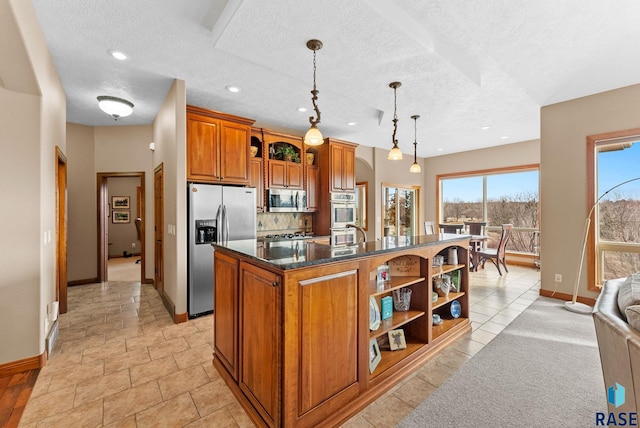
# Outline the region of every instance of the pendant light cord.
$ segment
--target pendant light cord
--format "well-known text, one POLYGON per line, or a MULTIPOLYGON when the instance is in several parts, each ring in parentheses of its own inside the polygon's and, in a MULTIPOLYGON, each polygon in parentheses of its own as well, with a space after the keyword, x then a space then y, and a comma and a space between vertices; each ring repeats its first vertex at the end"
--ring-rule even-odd
POLYGON ((398 119, 397 118, 397 111, 396 113, 397 107, 397 102, 396 89, 397 89, 394 85, 393 90, 394 88, 394 116, 393 120, 394 128, 392 136, 392 143, 394 148, 397 148, 397 142, 396 138, 397 126, 398 119))
POLYGON ((317 120, 312 116, 309 117, 309 121, 312 126, 316 126, 320 121, 320 112, 318 106, 316 102, 318 98, 317 96, 319 92, 316 88, 316 49, 313 49, 313 90, 311 91, 312 97, 312 103, 317 116, 317 120))

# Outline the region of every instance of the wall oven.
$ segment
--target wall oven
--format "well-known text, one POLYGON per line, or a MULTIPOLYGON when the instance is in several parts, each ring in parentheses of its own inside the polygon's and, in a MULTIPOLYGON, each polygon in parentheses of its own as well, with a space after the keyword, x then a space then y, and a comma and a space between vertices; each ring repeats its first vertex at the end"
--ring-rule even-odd
POLYGON ((355 193, 339 193, 331 192, 331 201, 330 205, 331 209, 331 229, 342 229, 355 224, 356 218, 356 212, 355 193))
POLYGON ((276 189, 268 189, 268 211, 273 212, 304 212, 306 208, 306 192, 302 190, 276 189))
POLYGON ((352 245, 357 244, 357 230, 354 228, 349 228, 339 229, 331 228, 331 246, 336 247, 352 245))

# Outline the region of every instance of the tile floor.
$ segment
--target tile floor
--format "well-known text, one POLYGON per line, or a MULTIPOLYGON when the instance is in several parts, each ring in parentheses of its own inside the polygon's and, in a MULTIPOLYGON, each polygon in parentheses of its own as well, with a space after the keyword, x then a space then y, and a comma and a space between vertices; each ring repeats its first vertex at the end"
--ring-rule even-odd
MULTIPOLYGON (((253 425, 212 366, 212 315, 174 325, 154 287, 136 282, 112 281, 108 283, 72 287, 68 290, 69 313, 60 316, 60 335, 52 355, 40 373, 20 422, 21 427, 49 426, 126 427, 174 426, 179 427, 249 427, 253 425)), ((538 296, 539 272, 532 269, 514 266, 501 278, 493 266, 487 266, 486 270, 471 273, 470 292, 472 332, 456 341, 447 349, 393 389, 346 422, 343 427, 392 427, 416 407, 461 366, 491 340, 538 296)))

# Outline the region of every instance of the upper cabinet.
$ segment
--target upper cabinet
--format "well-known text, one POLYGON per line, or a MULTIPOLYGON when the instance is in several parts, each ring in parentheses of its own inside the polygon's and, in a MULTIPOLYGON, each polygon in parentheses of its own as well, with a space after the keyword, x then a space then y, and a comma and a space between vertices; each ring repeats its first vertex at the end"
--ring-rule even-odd
POLYGON ((265 212, 264 182, 263 153, 263 142, 262 130, 258 128, 252 128, 250 154, 251 154, 250 163, 250 170, 249 175, 250 181, 248 186, 256 188, 256 200, 257 212, 265 212))
POLYGON ((187 181, 223 184, 234 184, 249 185, 251 132, 251 127, 253 120, 192 106, 187 106, 187 181))
POLYGON ((267 187, 271 189, 276 188, 303 189, 304 184, 303 179, 303 167, 301 160, 304 156, 304 151, 301 137, 296 137, 268 130, 263 130, 264 140, 268 153, 268 166, 267 170, 268 174, 267 187))
POLYGON ((319 154, 321 162, 321 180, 324 180, 323 186, 328 185, 328 192, 355 192, 356 183, 355 168, 355 151, 358 144, 327 138, 324 145, 319 146, 319 154))

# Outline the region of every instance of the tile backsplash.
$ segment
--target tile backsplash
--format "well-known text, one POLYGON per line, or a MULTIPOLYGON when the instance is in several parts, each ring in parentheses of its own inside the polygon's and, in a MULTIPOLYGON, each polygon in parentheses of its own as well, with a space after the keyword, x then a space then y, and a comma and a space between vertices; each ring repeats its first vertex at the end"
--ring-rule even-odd
POLYGON ((260 237, 271 234, 276 234, 302 232, 311 233, 313 232, 312 215, 311 213, 257 213, 257 236, 260 237))

